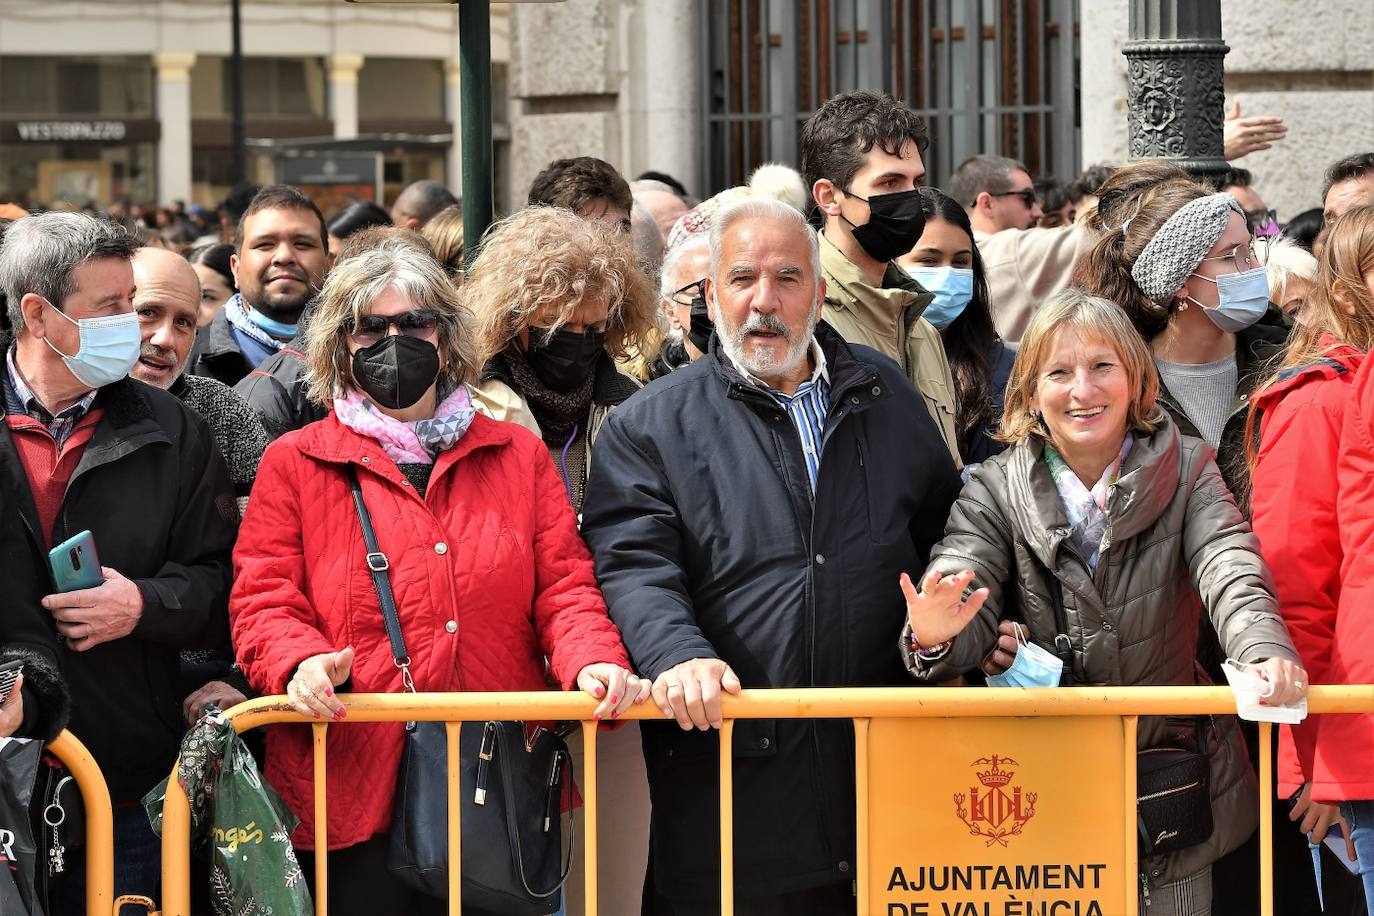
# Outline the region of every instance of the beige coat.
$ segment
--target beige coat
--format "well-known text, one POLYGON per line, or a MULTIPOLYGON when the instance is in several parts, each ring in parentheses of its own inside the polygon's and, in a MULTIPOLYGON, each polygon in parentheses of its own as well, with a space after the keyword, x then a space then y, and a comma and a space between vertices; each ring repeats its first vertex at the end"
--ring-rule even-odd
POLYGON ((1005 342, 1012 344, 1019 342, 1035 309, 1050 296, 1068 286, 1078 259, 1091 245, 1094 236, 1085 226, 1075 225, 1049 229, 1005 230, 992 234, 975 231, 989 291, 990 306, 997 331, 1005 342))
POLYGON ((894 264, 888 264, 881 289, 866 284, 859 269, 823 234, 820 239, 822 270, 827 286, 822 318, 848 342, 865 345, 897 361, 926 404, 957 466, 961 466, 956 422, 957 406, 953 381, 939 332, 919 315, 934 297, 894 264))
MULTIPOLYGON (((1260 555, 1258 543, 1223 482, 1209 444, 1183 435, 1167 420, 1154 434, 1137 438, 1108 497, 1109 524, 1096 570, 1091 574, 1069 541, 1069 525, 1038 442, 1017 445, 983 463, 965 486, 951 512, 943 540, 932 550, 930 568, 949 574, 972 568, 976 586, 991 590, 984 607, 959 636, 944 659, 925 668, 914 664, 902 641, 908 666, 920 680, 938 681, 975 668, 995 645, 999 617, 1015 612, 1027 623, 1033 641, 1052 652, 1056 628, 1050 576, 1058 580, 1073 653, 1074 683, 1119 686, 1189 686, 1208 683, 1196 660, 1201 611, 1208 612, 1226 654, 1245 664, 1272 657, 1299 660, 1277 608, 1271 577, 1260 555)), ((1234 716, 1213 716, 1209 745, 1214 832, 1204 843, 1141 863, 1155 886, 1190 877, 1245 841, 1258 822, 1255 781, 1234 716)), ((1178 735, 1191 735, 1189 721, 1143 716, 1139 722, 1139 748, 1176 745, 1178 735)))

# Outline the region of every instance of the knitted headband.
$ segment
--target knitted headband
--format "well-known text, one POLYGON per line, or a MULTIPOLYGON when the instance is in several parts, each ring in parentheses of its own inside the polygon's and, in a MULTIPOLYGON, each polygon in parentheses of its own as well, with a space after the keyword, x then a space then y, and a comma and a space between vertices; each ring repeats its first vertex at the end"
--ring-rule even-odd
POLYGON ((1225 230, 1232 210, 1244 216, 1244 212, 1231 194, 1223 192, 1196 199, 1184 205, 1168 219, 1146 245, 1131 270, 1132 277, 1143 293, 1152 300, 1161 304, 1181 288, 1225 230))

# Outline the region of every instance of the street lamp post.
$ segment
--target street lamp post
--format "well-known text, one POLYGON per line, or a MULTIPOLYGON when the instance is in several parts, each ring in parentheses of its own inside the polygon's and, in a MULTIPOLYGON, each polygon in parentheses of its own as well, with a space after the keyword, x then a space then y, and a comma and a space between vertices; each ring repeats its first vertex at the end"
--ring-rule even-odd
POLYGON ((232 157, 231 162, 232 184, 237 185, 246 181, 245 121, 244 103, 241 21, 241 0, 231 0, 231 135, 232 157))
POLYGON ((1131 0, 1129 14, 1129 39, 1122 50, 1128 61, 1128 121, 1129 155, 1132 160, 1156 158, 1171 160, 1200 179, 1215 179, 1227 170, 1223 142, 1224 101, 1223 58, 1229 49, 1222 39, 1220 0, 1131 0))
POLYGON ((490 29, 490 0, 463 0, 458 6, 461 122, 460 126, 464 239, 464 264, 471 264, 477 254, 482 236, 493 220, 493 167, 490 29))

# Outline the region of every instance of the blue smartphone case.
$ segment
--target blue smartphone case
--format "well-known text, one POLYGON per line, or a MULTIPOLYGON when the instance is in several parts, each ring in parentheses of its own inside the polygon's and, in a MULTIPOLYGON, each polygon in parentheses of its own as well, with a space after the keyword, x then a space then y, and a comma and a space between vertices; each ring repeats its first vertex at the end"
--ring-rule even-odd
POLYGON ((57 592, 67 592, 96 587, 103 582, 101 567, 92 534, 88 529, 77 534, 63 543, 51 549, 49 553, 49 564, 57 592))

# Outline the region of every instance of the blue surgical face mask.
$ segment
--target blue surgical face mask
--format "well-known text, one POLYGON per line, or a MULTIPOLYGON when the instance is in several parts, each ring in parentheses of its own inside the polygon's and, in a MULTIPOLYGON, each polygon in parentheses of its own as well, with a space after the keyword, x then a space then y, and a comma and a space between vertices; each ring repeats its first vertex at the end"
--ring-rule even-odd
POLYGON ((1010 668, 999 675, 988 675, 987 680, 988 686, 1001 687, 1056 687, 1060 685, 1063 663, 1059 657, 1036 644, 1026 642, 1023 638, 1010 668))
POLYGON ((945 330, 961 315, 971 300, 973 289, 973 273, 971 269, 944 266, 940 267, 906 267, 907 273, 923 287, 934 295, 934 299, 921 315, 938 330, 945 330))
POLYGON ((77 353, 71 356, 64 354, 54 346, 49 336, 45 335, 43 339, 54 352, 61 356, 68 369, 79 382, 92 388, 99 388, 126 377, 139 358, 141 351, 141 329, 137 313, 132 311, 123 314, 94 318, 74 320, 50 303, 52 311, 78 327, 80 344, 77 353))
POLYGON ((1215 279, 1198 274, 1193 275, 1214 283, 1218 286, 1219 302, 1215 308, 1205 306, 1190 297, 1186 297, 1200 307, 1210 320, 1224 331, 1235 333, 1254 325, 1264 316, 1269 306, 1269 292, 1265 267, 1260 266, 1241 272, 1221 276, 1215 279))

